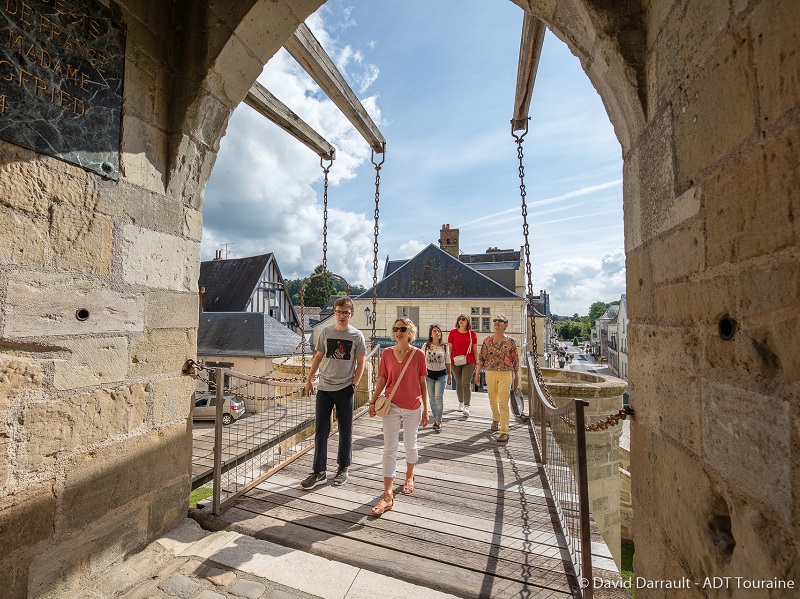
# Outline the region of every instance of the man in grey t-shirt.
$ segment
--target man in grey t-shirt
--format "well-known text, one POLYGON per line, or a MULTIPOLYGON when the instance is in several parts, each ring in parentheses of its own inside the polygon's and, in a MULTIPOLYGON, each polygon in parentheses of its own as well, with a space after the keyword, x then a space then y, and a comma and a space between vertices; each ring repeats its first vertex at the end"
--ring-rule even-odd
POLYGON ((350 297, 340 297, 334 301, 335 325, 322 330, 316 342, 315 353, 310 366, 305 388, 306 394, 310 395, 313 389, 312 380, 318 369, 320 374, 316 400, 316 422, 313 472, 300 484, 306 491, 327 480, 327 443, 330 432, 332 410, 335 406, 339 426, 338 469, 333 481, 334 486, 342 485, 347 480, 347 472, 352 460, 352 445, 354 393, 363 373, 365 365, 366 344, 362 332, 348 324, 354 313, 354 305, 350 297))

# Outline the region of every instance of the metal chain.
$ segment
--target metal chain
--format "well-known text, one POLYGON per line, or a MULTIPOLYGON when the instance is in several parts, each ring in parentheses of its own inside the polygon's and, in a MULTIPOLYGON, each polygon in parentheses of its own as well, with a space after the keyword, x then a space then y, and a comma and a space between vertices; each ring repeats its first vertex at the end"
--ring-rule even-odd
MULTIPOLYGON (((617 412, 610 414, 603 419, 584 426, 584 430, 588 432, 596 432, 608 429, 609 427, 618 425, 621 420, 625 420, 629 417, 633 418, 635 415, 635 410, 631 407, 626 405, 617 412)), ((575 422, 562 414, 561 418, 570 428, 575 428, 575 422)))
MULTIPOLYGON (((375 168, 375 197, 374 220, 373 272, 372 316, 372 325, 371 346, 374 347, 376 343, 377 300, 377 282, 378 260, 379 244, 378 246, 379 228, 379 218, 380 212, 379 208, 380 196, 380 173, 381 167, 385 159, 385 144, 384 142, 381 161, 378 164, 375 160, 375 153, 372 149, 371 161, 375 168)), ((373 383, 376 375, 373 368, 373 383)))
POLYGON ((532 351, 535 376, 540 385, 546 399, 551 403, 553 402, 541 371, 538 359, 538 342, 535 321, 535 313, 529 235, 529 226, 527 220, 526 190, 524 179, 525 174, 524 165, 523 140, 528 131, 528 123, 531 117, 527 118, 523 133, 517 135, 513 129, 513 120, 512 124, 512 135, 516 141, 519 164, 518 168, 520 183, 521 209, 523 220, 524 248, 525 253, 527 288, 527 302, 532 334, 532 351))
MULTIPOLYGON (((250 383, 247 382, 237 387, 223 387, 223 392, 230 395, 243 399, 259 401, 275 401, 283 399, 295 397, 297 393, 296 389, 287 393, 275 395, 263 396, 248 395, 237 392, 239 389, 246 388, 250 383)), ((208 385, 210 391, 215 391, 217 387, 216 381, 211 380, 210 378, 202 375, 199 371, 205 371, 209 372, 214 369, 197 363, 190 359, 185 364, 183 370, 184 373, 208 385)), ((300 381, 305 379, 296 377, 280 379, 269 379, 264 377, 264 384, 270 384, 273 386, 281 386, 279 382, 300 381)), ((229 371, 232 375, 241 374, 234 371, 229 371)))
POLYGON ((327 239, 328 199, 328 187, 329 183, 328 176, 331 167, 333 163, 333 158, 330 158, 327 166, 324 165, 323 158, 320 156, 320 165, 323 170, 324 176, 323 207, 323 245, 322 272, 327 272, 327 239))

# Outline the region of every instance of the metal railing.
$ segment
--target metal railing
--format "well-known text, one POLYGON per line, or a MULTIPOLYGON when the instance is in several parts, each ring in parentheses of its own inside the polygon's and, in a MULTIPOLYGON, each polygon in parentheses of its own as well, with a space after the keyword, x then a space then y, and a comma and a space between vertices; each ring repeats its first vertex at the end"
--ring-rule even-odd
MULTIPOLYGON (((216 392, 216 414, 214 425, 213 467, 209 473, 194 480, 193 489, 210 483, 212 487, 212 514, 217 515, 237 498, 314 447, 315 420, 315 395, 305 395, 305 373, 284 378, 252 376, 225 368, 214 368, 214 378, 204 379, 210 390, 216 392), (223 424, 226 398, 234 397, 244 400, 246 410, 243 416, 227 425, 223 424), (217 385, 215 381, 224 381, 225 385, 217 385)), ((354 398, 355 417, 364 414, 375 383, 380 349, 376 347, 364 359, 369 363, 354 398)), ((337 431, 335 417, 332 417, 331 435, 337 431)))
MULTIPOLYGON (((579 580, 592 581, 591 537, 590 532, 590 510, 587 471, 586 436, 584 410, 588 402, 581 399, 571 399, 562 407, 555 406, 550 401, 535 373, 533 361, 529 353, 527 359, 529 391, 529 409, 538 446, 546 476, 568 549, 579 580)), ((590 583, 585 589, 575 589, 588 599, 592 597, 592 588, 590 583)))

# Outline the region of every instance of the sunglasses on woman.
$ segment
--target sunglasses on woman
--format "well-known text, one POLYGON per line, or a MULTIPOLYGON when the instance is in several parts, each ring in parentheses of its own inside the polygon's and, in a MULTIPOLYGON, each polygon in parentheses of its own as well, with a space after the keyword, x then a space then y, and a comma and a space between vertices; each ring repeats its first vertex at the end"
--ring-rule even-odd
POLYGON ((493 322, 496 323, 500 323, 507 324, 508 322, 507 320, 499 319, 494 319, 493 322))
POLYGON ((392 327, 392 331, 396 333, 397 332, 405 332, 407 331, 407 327, 406 326, 402 326, 400 327, 392 327))

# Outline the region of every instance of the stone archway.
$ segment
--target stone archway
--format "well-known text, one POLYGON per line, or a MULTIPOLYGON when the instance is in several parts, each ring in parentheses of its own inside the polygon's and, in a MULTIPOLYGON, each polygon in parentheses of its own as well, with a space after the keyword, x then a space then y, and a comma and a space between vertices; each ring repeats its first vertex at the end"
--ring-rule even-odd
MULTIPOLYGON (((631 432, 637 538, 637 574, 652 580, 690 576, 742 576, 749 579, 798 578, 798 419, 798 257, 800 77, 800 5, 790 0, 605 2, 598 0, 513 0, 546 22, 574 50, 603 100, 623 149, 625 230, 631 355, 632 403, 638 415, 631 432)), ((0 525, 6 564, 0 582, 11 597, 66 594, 110 561, 142 545, 185 515, 191 440, 187 420, 191 385, 179 372, 185 358, 193 357, 197 324, 196 287, 203 190, 230 115, 270 57, 321 1, 139 2, 121 0, 118 12, 128 25, 121 151, 122 176, 116 185, 72 165, 0 141, 0 525), (91 318, 75 319, 83 309, 91 318)))

